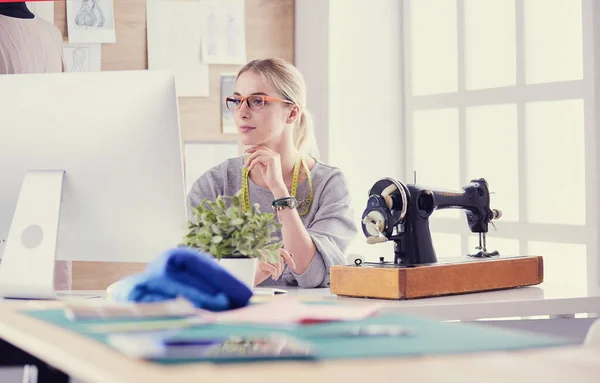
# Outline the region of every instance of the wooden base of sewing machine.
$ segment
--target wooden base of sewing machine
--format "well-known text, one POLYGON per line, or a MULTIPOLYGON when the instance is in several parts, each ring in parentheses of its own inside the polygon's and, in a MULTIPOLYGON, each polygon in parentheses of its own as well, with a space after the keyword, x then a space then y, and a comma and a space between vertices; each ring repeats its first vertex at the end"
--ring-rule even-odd
POLYGON ((467 257, 442 259, 436 264, 424 265, 416 267, 398 267, 391 264, 370 264, 364 263, 359 266, 332 266, 330 270, 330 289, 333 294, 344 296, 402 300, 486 291, 533 285, 543 282, 543 260, 541 256, 518 256, 481 259, 467 257))

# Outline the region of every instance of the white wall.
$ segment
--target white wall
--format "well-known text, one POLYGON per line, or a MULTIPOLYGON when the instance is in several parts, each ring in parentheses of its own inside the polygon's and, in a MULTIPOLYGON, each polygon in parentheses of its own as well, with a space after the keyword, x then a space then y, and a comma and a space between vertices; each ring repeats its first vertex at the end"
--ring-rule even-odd
MULTIPOLYGON (((360 230, 360 218, 365 207, 370 187, 380 178, 389 177, 404 180, 404 170, 402 149, 404 145, 402 92, 401 0, 302 0, 296 2, 296 65, 304 75, 308 86, 309 107, 315 118, 317 137, 325 161, 340 168, 345 172, 349 185, 355 211, 355 219, 360 230)), ((367 245, 364 236, 361 231, 349 252, 371 259, 381 256, 393 260, 392 244, 367 245)))
POLYGON ((320 158, 327 163, 329 155, 329 138, 328 134, 329 118, 328 108, 329 84, 329 0, 301 0, 295 2, 295 66, 300 70, 304 77, 307 85, 307 108, 312 115, 315 128, 315 133, 320 152, 320 158))
POLYGON ((583 51, 590 53, 591 57, 584 57, 584 76, 594 79, 594 84, 588 89, 591 93, 590 98, 594 100, 594 107, 587 110, 586 118, 591 120, 592 129, 588 129, 586 140, 586 149, 587 155, 586 162, 594 164, 591 171, 586 174, 588 181, 588 195, 594 196, 586 204, 591 207, 589 214, 593 217, 594 231, 596 237, 595 244, 588 252, 587 267, 588 293, 593 294, 600 294, 600 255, 598 251, 600 247, 600 195, 596 194, 600 191, 600 178, 596 170, 600 167, 600 159, 595 149, 600 148, 600 134, 598 134, 600 121, 598 117, 600 113, 600 71, 600 49, 599 44, 596 40, 596 36, 600 36, 600 3, 590 0, 583 3, 584 18, 583 22, 584 34, 584 39, 588 36, 592 36, 593 41, 588 42, 584 40, 584 48, 587 44, 593 48, 583 51), (588 27, 590 31, 586 33, 588 27))

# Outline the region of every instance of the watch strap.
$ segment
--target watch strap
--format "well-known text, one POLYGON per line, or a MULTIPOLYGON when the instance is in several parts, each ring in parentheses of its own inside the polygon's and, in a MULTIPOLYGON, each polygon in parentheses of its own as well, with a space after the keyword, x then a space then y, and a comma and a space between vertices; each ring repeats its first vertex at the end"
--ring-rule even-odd
POLYGON ((277 199, 273 201, 272 205, 273 209, 278 210, 282 209, 283 208, 294 208, 298 206, 298 203, 295 197, 291 196, 292 197, 286 197, 277 199))

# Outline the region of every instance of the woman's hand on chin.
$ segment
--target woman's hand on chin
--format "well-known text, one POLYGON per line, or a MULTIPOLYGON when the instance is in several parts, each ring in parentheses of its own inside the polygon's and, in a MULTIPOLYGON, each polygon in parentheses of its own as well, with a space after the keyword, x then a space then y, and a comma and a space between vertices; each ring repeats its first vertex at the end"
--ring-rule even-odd
POLYGON ((263 181, 276 198, 281 198, 289 196, 288 192, 283 179, 280 154, 264 146, 256 146, 246 150, 249 155, 246 161, 246 165, 249 172, 256 168, 260 174, 263 181))

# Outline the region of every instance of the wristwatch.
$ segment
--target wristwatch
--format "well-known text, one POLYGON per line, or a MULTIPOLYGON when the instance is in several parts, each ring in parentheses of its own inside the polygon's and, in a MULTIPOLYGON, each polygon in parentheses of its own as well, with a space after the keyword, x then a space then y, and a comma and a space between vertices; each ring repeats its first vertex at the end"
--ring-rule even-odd
POLYGON ((297 199, 294 197, 285 197, 278 199, 274 200, 272 204, 272 208, 277 211, 286 208, 294 209, 298 207, 299 203, 297 199))

